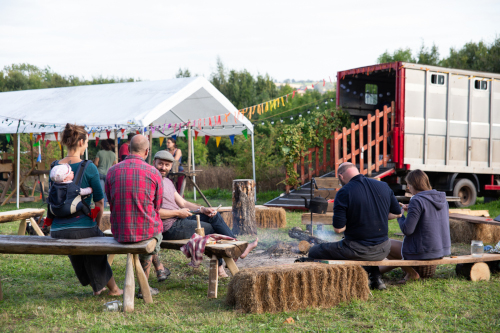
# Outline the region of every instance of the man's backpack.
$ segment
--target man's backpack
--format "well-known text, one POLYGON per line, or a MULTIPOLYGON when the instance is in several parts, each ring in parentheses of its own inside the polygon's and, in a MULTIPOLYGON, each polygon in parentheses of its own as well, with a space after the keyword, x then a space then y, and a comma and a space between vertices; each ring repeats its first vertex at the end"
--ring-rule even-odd
MULTIPOLYGON (((80 164, 72 183, 57 183, 53 182, 49 190, 48 203, 48 217, 52 217, 52 216, 60 218, 71 218, 82 215, 86 215, 90 216, 91 211, 89 205, 84 201, 88 196, 83 197, 80 195, 82 178, 87 166, 88 166, 89 162, 88 160, 84 160, 80 164)), ((56 164, 60 161, 54 161, 51 165, 51 170, 56 164)))

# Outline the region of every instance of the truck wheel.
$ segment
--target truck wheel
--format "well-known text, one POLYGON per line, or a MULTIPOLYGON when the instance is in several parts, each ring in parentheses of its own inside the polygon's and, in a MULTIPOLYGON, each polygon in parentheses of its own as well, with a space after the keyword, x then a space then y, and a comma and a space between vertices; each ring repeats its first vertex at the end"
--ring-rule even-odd
POLYGON ((453 196, 460 198, 460 201, 455 202, 455 206, 460 208, 465 207, 471 206, 475 204, 477 196, 477 191, 473 182, 468 179, 460 179, 455 182, 453 192, 453 196))

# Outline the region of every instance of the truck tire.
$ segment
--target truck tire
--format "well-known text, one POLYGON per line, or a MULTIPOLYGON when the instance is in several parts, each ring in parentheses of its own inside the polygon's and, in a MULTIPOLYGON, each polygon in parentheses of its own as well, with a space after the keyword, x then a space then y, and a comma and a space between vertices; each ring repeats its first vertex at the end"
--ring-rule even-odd
POLYGON ((477 197, 477 192, 476 188, 474 184, 471 180, 467 179, 458 179, 455 183, 453 191, 453 196, 460 198, 460 201, 455 202, 455 206, 460 208, 475 205, 477 197))

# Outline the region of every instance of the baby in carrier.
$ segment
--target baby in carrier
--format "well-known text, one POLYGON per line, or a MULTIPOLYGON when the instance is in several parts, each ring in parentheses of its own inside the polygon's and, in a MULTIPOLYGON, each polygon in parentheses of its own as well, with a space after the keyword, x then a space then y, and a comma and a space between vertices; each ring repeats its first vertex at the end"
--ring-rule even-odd
POLYGON ((82 188, 80 186, 81 181, 86 165, 86 160, 80 166, 77 172, 77 176, 74 182, 75 175, 69 164, 58 164, 53 166, 50 173, 50 178, 53 183, 50 189, 48 201, 48 207, 47 218, 45 218, 45 225, 50 226, 55 217, 64 218, 69 218, 81 215, 87 215, 91 216, 91 210, 87 203, 82 200, 92 193, 92 187, 82 188))

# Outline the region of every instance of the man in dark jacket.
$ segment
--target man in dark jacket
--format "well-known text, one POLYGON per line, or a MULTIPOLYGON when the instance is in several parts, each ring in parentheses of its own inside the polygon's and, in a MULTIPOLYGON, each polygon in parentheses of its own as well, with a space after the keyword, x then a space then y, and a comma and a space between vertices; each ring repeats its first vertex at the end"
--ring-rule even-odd
MULTIPOLYGON (((389 254, 391 245, 388 235, 388 220, 401 216, 401 209, 398 202, 389 186, 384 182, 364 177, 352 163, 343 163, 338 170, 338 177, 343 186, 338 192, 335 199, 334 207, 333 226, 336 233, 344 232, 344 238, 338 242, 326 243, 313 246, 309 252, 309 258, 318 259, 375 261, 383 260, 389 254)), ((386 289, 385 285, 381 278, 381 274, 377 266, 366 266, 365 269, 368 273, 370 278, 370 288, 375 289, 386 289)))

